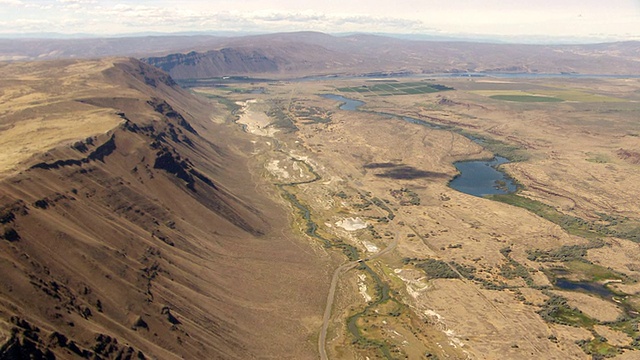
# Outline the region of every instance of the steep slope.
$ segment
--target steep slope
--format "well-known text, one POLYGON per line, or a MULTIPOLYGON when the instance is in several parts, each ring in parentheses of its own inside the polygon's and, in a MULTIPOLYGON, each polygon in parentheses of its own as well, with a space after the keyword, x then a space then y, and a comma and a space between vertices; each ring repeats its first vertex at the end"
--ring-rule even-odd
POLYGON ((23 139, 48 139, 45 145, 24 150, 32 157, 23 156, 4 165, 5 175, 0 181, 0 359, 31 358, 314 358, 314 344, 308 341, 321 321, 322 297, 314 294, 326 292, 326 272, 314 252, 298 240, 286 235, 287 211, 261 194, 248 169, 247 144, 236 129, 210 122, 212 107, 191 96, 161 72, 136 60, 112 59, 92 62, 74 61, 4 65, 0 72, 7 81, 3 87, 3 129, 32 126, 23 139), (75 109, 74 117, 87 126, 77 128, 72 120, 57 124, 67 108, 75 109), (94 125, 109 123, 108 131, 94 125))

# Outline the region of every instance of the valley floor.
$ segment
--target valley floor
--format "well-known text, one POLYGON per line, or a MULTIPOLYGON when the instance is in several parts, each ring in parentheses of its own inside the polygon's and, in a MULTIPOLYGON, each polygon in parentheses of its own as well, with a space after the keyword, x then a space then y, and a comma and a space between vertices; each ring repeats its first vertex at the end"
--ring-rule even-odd
POLYGON ((328 294, 328 321, 319 329, 319 352, 330 358, 430 358, 483 359, 640 357, 638 322, 640 266, 640 206, 634 199, 640 198, 638 163, 640 144, 638 79, 547 79, 489 80, 483 79, 375 80, 360 79, 289 83, 241 84, 233 92, 220 88, 197 88, 194 92, 227 103, 243 124, 261 124, 244 128, 252 135, 254 172, 273 184, 275 199, 292 208, 292 226, 321 252, 340 257, 343 264, 334 271, 335 291, 328 294), (516 194, 482 198, 460 193, 446 186, 456 173, 453 161, 492 158, 496 153, 513 161, 501 167, 520 184, 516 194), (320 95, 336 94, 365 102, 357 111, 341 109, 339 102, 320 95), (401 120, 404 115, 420 120, 424 125, 401 120), (257 88, 264 89, 264 94, 249 93, 257 88), (423 86, 419 81, 447 87, 423 86))
MULTIPOLYGON (((0 69, 0 274, 0 358, 123 358, 458 359, 632 359, 640 357, 640 186, 640 79, 589 78, 374 78, 228 83, 192 89, 196 97, 160 71, 132 58, 3 64, 0 69), (518 186, 515 193, 478 197, 453 190, 448 184, 458 174, 454 162, 490 159, 498 155, 510 161, 499 166, 518 186)), ((505 189, 506 182, 495 182, 495 189, 505 189)))

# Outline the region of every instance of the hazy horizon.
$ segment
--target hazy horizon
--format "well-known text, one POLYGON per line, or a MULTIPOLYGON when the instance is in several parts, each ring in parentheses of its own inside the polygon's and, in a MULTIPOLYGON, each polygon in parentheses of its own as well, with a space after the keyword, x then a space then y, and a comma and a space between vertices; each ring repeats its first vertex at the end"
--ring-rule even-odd
POLYGON ((30 1, 26 0, 0 0, 0 13, 5 20, 0 21, 0 37, 108 37, 143 34, 201 33, 246 34, 307 31, 317 31, 331 34, 352 33, 372 33, 419 38, 445 38, 527 43, 598 42, 640 40, 640 1, 620 0, 611 2, 570 0, 561 2, 545 0, 534 3, 517 1, 507 4, 496 0, 484 1, 480 5, 463 0, 451 0, 446 2, 407 0, 390 3, 330 0, 305 4, 289 0, 247 1, 239 3, 226 0, 211 2, 188 0, 178 3, 171 1, 53 0, 30 1))

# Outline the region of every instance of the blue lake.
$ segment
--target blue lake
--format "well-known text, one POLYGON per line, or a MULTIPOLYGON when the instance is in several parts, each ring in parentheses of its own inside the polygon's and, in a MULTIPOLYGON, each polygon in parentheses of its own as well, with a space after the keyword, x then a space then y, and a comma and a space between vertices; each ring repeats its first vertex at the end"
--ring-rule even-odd
POLYGON ((500 157, 496 157, 489 161, 466 161, 453 163, 460 174, 449 183, 449 186, 454 189, 472 195, 482 197, 487 195, 512 193, 516 191, 516 186, 512 180, 504 173, 496 169, 497 166, 509 162, 506 158, 500 157))
POLYGON ((364 102, 352 99, 347 98, 339 95, 329 94, 323 94, 322 97, 327 98, 333 100, 339 101, 345 103, 338 107, 342 110, 352 111, 356 111, 360 106, 364 105, 364 102))

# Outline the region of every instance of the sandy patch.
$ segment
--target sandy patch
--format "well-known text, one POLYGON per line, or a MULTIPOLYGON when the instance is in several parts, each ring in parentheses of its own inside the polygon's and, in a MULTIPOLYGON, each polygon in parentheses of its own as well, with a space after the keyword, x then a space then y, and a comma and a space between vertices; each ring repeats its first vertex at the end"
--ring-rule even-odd
POLYGON ((372 300, 372 297, 368 294, 367 290, 366 279, 366 275, 362 274, 358 274, 358 286, 359 292, 363 297, 366 303, 372 300))
POLYGON ((355 231, 367 228, 367 224, 368 225, 365 221, 358 217, 354 218, 346 218, 335 223, 336 225, 337 226, 342 228, 348 231, 355 231))
POLYGON ((405 284, 407 292, 410 296, 416 299, 422 295, 430 286, 426 277, 423 272, 418 270, 412 269, 395 269, 394 272, 405 284))
POLYGON ((249 100, 245 102, 237 102, 242 108, 240 111, 240 117, 237 121, 237 123, 244 125, 247 132, 261 136, 273 136, 278 130, 269 126, 271 122, 267 114, 263 111, 258 109, 262 103, 261 101, 255 100, 249 100))
POLYGON ((373 243, 368 241, 364 241, 362 242, 368 252, 373 253, 377 253, 379 250, 378 246, 377 246, 373 243))
POLYGON ((280 160, 272 160, 266 165, 266 169, 273 175, 281 179, 288 179, 290 178, 290 174, 284 169, 279 166, 280 162, 280 160))
POLYGON ((305 176, 306 175, 306 171, 304 167, 301 166, 298 162, 294 162, 292 165, 293 170, 297 172, 301 178, 305 176))

